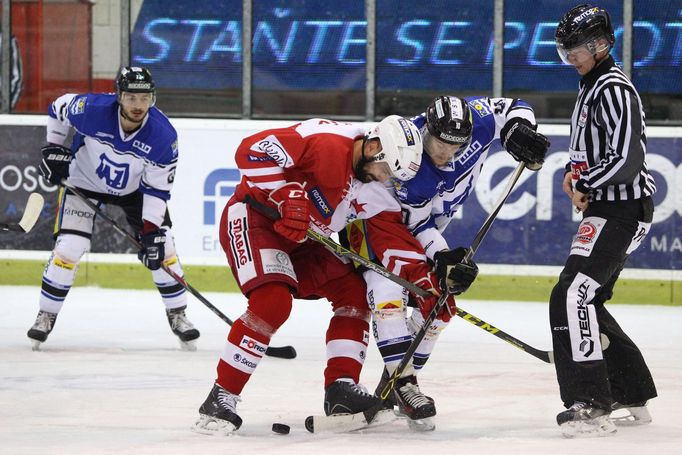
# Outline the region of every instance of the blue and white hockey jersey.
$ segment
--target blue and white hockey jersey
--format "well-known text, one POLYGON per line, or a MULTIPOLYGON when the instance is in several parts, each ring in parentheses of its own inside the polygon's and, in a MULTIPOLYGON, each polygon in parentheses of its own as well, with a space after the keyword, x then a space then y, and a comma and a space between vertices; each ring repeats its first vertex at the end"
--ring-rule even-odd
POLYGON ((71 147, 74 157, 69 169, 69 183, 79 188, 117 196, 124 196, 139 190, 144 194, 143 218, 157 225, 161 225, 173 183, 178 155, 177 133, 167 118, 159 109, 152 107, 138 130, 127 136, 120 124, 119 106, 115 94, 67 94, 60 97, 50 105, 47 129, 47 142, 64 145, 70 128, 74 128, 75 132, 71 147))
MULTIPOLYGON (((535 119, 533 111, 529 104, 520 99, 475 97, 464 98, 471 110, 473 127, 471 142, 444 166, 438 167, 433 163, 427 153, 424 153, 420 169, 414 178, 406 182, 394 181, 395 190, 403 210, 405 224, 421 244, 428 257, 432 259, 435 252, 449 247, 442 234, 454 215, 473 191, 482 167, 493 141, 498 140, 502 129, 507 122, 514 118, 523 118, 535 124, 535 119)), ((423 113, 411 119, 423 134, 426 130, 426 115, 423 113)))

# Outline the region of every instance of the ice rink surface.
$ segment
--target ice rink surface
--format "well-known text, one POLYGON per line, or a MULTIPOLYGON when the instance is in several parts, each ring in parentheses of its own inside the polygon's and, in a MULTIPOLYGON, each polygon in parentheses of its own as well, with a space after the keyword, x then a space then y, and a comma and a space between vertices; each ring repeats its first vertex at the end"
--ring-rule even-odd
MULTIPOLYGON (((291 344, 299 351, 297 360, 265 358, 244 391, 238 410, 245 423, 236 435, 228 437, 213 437, 195 434, 189 429, 215 378, 215 368, 229 327, 191 296, 188 316, 202 332, 197 352, 182 352, 169 329, 157 292, 80 288, 72 289, 54 330, 41 352, 32 352, 26 334, 36 315, 39 287, 0 287, 0 453, 5 454, 242 454, 483 454, 658 454, 682 454, 682 307, 610 305, 611 312, 641 348, 656 380, 659 397, 649 403, 654 422, 646 427, 621 427, 614 438, 564 440, 554 420, 562 409, 553 368, 457 317, 443 335, 420 379, 422 390, 437 401, 437 429, 430 433, 412 433, 402 420, 374 429, 345 434, 309 434, 303 427, 305 416, 323 413, 324 332, 331 313, 327 301, 296 302, 290 319, 274 337, 272 346, 291 344), (291 425, 291 434, 284 436, 270 432, 273 421, 291 425)), ((468 311, 539 349, 551 349, 546 303, 488 302, 462 300, 458 303, 468 311)), ((246 307, 242 295, 207 293, 206 297, 234 320, 246 307)), ((372 341, 362 380, 371 390, 377 384, 382 367, 378 353, 372 341)))

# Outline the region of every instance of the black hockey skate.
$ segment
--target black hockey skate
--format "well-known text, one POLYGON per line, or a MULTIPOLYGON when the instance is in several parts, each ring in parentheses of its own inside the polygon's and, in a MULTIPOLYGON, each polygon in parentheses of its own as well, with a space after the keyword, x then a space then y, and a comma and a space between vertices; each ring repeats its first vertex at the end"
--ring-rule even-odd
POLYGON ((557 422, 561 429, 563 435, 568 438, 579 437, 599 437, 613 435, 618 430, 609 416, 610 411, 598 408, 588 403, 580 402, 575 402, 571 407, 557 415, 557 422))
POLYGON ((166 310, 168 321, 172 331, 179 339, 182 350, 192 351, 196 351, 196 343, 193 341, 200 337, 200 333, 188 319, 185 313, 186 305, 175 309, 166 310))
POLYGON ((352 379, 343 378, 338 379, 326 388, 324 404, 324 410, 326 415, 345 414, 352 414, 364 411, 379 403, 379 399, 369 393, 361 386, 355 383, 352 379))
POLYGON ((609 418, 618 426, 632 426, 643 425, 651 423, 652 419, 647 407, 647 401, 639 402, 639 403, 625 404, 614 402, 612 406, 612 411, 609 418))
POLYGON ((27 333, 27 336, 32 340, 32 350, 39 350, 40 344, 46 341, 47 338, 53 329, 56 322, 57 313, 51 313, 40 310, 34 323, 27 333))
POLYGON ((217 384, 214 384, 213 388, 204 402, 199 409, 199 417, 192 429, 198 433, 210 435, 228 435, 239 429, 242 424, 242 420, 236 413, 236 406, 237 402, 241 401, 240 397, 227 391, 217 384))
POLYGON ((421 392, 415 374, 397 379, 394 388, 394 398, 398 406, 399 413, 407 417, 408 426, 415 431, 433 431, 435 428, 435 423, 433 418, 436 414, 436 409, 434 400, 421 392))

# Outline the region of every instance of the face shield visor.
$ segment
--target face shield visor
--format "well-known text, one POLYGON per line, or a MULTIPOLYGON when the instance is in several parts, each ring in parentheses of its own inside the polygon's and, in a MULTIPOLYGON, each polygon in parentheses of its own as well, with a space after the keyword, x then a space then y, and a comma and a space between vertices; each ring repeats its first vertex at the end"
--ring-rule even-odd
POLYGON ((596 37, 579 44, 567 47, 561 42, 557 40, 556 43, 557 52, 561 59, 565 64, 572 65, 583 62, 594 57, 599 53, 604 51, 608 51, 610 46, 606 38, 607 37, 596 37))

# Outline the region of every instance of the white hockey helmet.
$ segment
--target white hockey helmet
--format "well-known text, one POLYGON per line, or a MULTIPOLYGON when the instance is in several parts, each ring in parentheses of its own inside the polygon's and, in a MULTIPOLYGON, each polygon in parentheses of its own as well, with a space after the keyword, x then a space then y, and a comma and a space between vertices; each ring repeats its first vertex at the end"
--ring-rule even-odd
POLYGON ((380 139, 382 150, 370 160, 376 162, 386 162, 395 178, 405 181, 413 178, 419 169, 423 152, 422 137, 417 127, 410 121, 398 115, 390 115, 382 120, 368 132, 367 139, 380 139))

